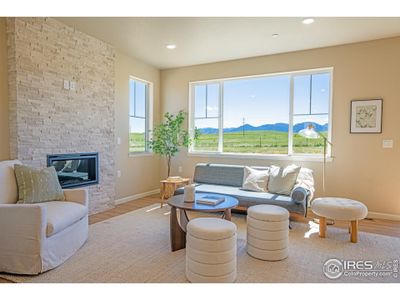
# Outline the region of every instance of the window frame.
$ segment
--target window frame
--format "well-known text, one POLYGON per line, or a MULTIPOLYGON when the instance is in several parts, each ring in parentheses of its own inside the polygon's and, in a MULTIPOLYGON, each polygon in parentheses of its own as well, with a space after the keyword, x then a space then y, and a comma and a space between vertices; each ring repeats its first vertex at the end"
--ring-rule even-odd
POLYGON ((149 142, 152 136, 153 122, 153 99, 154 95, 153 86, 154 86, 152 82, 143 79, 135 76, 130 75, 128 82, 129 97, 128 122, 128 150, 129 156, 140 156, 153 155, 153 153, 149 146, 149 142), (130 97, 131 93, 130 84, 131 80, 143 83, 147 86, 146 92, 145 107, 145 117, 139 117, 135 115, 131 115, 131 101, 130 97), (130 151, 130 126, 131 118, 140 118, 145 120, 145 151, 130 151))
MULTIPOLYGON (((219 84, 220 89, 219 100, 219 108, 218 125, 219 123, 218 151, 214 151, 194 150, 194 143, 188 148, 188 156, 206 156, 217 157, 248 158, 263 159, 305 161, 323 161, 323 154, 301 153, 293 153, 293 135, 294 103, 294 77, 304 75, 312 75, 324 73, 329 73, 330 76, 329 81, 330 86, 328 112, 328 124, 327 139, 332 142, 332 118, 333 96, 333 67, 324 67, 321 68, 293 71, 271 73, 246 76, 240 76, 206 80, 194 81, 189 81, 189 98, 188 100, 189 114, 188 128, 190 136, 193 137, 194 132, 195 116, 194 90, 196 85, 213 84, 219 84), (290 75, 289 108, 289 118, 288 141, 288 154, 282 154, 242 153, 223 152, 223 115, 224 101, 223 96, 224 82, 227 81, 265 77, 283 76, 281 75, 290 75)), ((327 161, 332 161, 332 152, 331 145, 327 144, 327 161)))

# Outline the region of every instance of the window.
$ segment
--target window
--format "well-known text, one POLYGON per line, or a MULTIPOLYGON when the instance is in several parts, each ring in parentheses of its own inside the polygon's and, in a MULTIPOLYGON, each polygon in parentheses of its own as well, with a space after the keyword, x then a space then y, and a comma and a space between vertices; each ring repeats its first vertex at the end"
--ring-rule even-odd
POLYGON ((242 154, 296 155, 321 155, 323 151, 323 139, 306 139, 297 133, 311 123, 319 133, 329 137, 330 127, 331 85, 332 69, 318 69, 320 70, 295 72, 269 75, 191 83, 190 116, 190 133, 195 128, 199 129, 201 133, 199 140, 195 142, 189 151, 194 152, 204 152, 242 154))
POLYGON ((130 96, 129 101, 130 105, 129 112, 129 153, 138 153, 149 152, 149 144, 148 146, 150 127, 151 95, 152 91, 151 90, 152 84, 148 82, 135 78, 131 77, 129 81, 129 94, 130 96))

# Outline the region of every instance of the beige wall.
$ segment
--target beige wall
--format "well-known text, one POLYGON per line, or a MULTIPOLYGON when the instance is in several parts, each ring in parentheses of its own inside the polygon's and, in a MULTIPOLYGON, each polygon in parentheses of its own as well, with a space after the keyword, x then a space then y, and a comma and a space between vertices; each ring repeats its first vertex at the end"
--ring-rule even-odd
POLYGON ((154 124, 159 122, 160 108, 160 71, 157 69, 127 56, 122 53, 117 52, 115 66, 115 88, 116 100, 115 104, 116 128, 116 138, 121 137, 121 144, 116 146, 116 171, 121 170, 121 177, 116 179, 116 199, 119 199, 147 192, 159 188, 160 170, 158 156, 152 155, 148 156, 129 156, 128 151, 129 147, 128 143, 129 131, 129 76, 137 77, 153 83, 154 90, 153 117, 154 124))
POLYGON ((6 18, 0 18, 0 160, 10 159, 9 142, 9 112, 8 95, 8 78, 7 47, 6 24, 6 18))
MULTIPOLYGON (((400 75, 400 37, 382 40, 267 56, 166 70, 161 71, 162 101, 162 111, 176 112, 181 109, 188 110, 188 83, 191 81, 288 71, 326 67, 334 67, 333 84, 333 127, 332 136, 334 161, 328 164, 326 194, 357 199, 365 203, 372 212, 395 215, 400 218, 400 194, 397 187, 400 182, 400 141, 399 137, 400 125, 398 114, 400 110, 400 75), (379 97, 384 98, 383 113, 383 134, 349 134, 350 103, 351 99, 365 99, 379 97), (394 149, 382 149, 382 139, 394 139, 394 149)), ((254 165, 267 165, 271 163, 285 165, 288 161, 248 160, 229 158, 231 159, 199 157, 190 157, 184 151, 173 161, 173 173, 177 173, 178 165, 183 167, 183 175, 192 176, 194 165, 198 162, 215 162, 254 165)), ((301 165, 312 168, 315 172, 317 195, 321 195, 321 162, 295 162, 301 165)))

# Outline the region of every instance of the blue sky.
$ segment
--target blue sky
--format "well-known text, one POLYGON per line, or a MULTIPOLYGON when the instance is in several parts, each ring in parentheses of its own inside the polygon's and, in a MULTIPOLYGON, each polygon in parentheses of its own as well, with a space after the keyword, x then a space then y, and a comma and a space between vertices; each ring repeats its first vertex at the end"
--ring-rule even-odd
POLYGON ((129 106, 131 119, 130 122, 130 132, 136 132, 143 133, 145 130, 145 120, 140 118, 144 118, 146 114, 146 84, 142 82, 130 79, 129 83, 130 95, 130 104, 129 106))
MULTIPOLYGON (((268 77, 243 79, 227 81, 224 84, 224 128, 235 127, 241 126, 244 118, 245 123, 257 126, 265 124, 284 123, 289 123, 290 75, 268 77)), ((312 98, 311 107, 311 113, 327 113, 329 102, 329 74, 325 73, 313 75, 311 93, 312 98)), ((299 75, 294 78, 294 113, 303 114, 308 114, 310 111, 310 75, 299 75)), ((214 84, 207 87, 208 96, 207 101, 207 113, 208 117, 218 115, 218 85, 214 84)), ((195 105, 196 117, 205 117, 205 86, 197 86, 195 92, 197 101, 195 105)), ((327 116, 298 116, 294 118, 294 124, 308 121, 312 121, 321 124, 327 123, 327 116)), ((209 127, 217 127, 217 120, 199 120, 195 122, 198 128, 209 127)))

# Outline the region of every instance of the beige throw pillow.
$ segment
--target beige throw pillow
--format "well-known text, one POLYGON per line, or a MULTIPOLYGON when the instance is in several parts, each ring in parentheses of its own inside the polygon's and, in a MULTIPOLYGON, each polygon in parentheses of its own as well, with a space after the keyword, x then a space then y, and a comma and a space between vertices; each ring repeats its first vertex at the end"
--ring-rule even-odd
POLYGON ((64 194, 59 182, 56 171, 54 167, 45 168, 40 170, 30 167, 22 165, 14 165, 15 177, 16 175, 18 190, 18 203, 36 203, 52 201, 57 201, 55 200, 64 201, 65 199, 64 194))
POLYGON ((294 165, 290 165, 284 168, 276 166, 271 166, 268 184, 268 191, 271 193, 281 194, 286 195, 290 195, 292 189, 296 182, 299 173, 301 168, 302 167, 294 165))
POLYGON ((243 180, 242 189, 245 190, 260 192, 265 192, 267 191, 267 187, 269 175, 269 170, 257 170, 246 166, 244 169, 244 176, 243 180))

